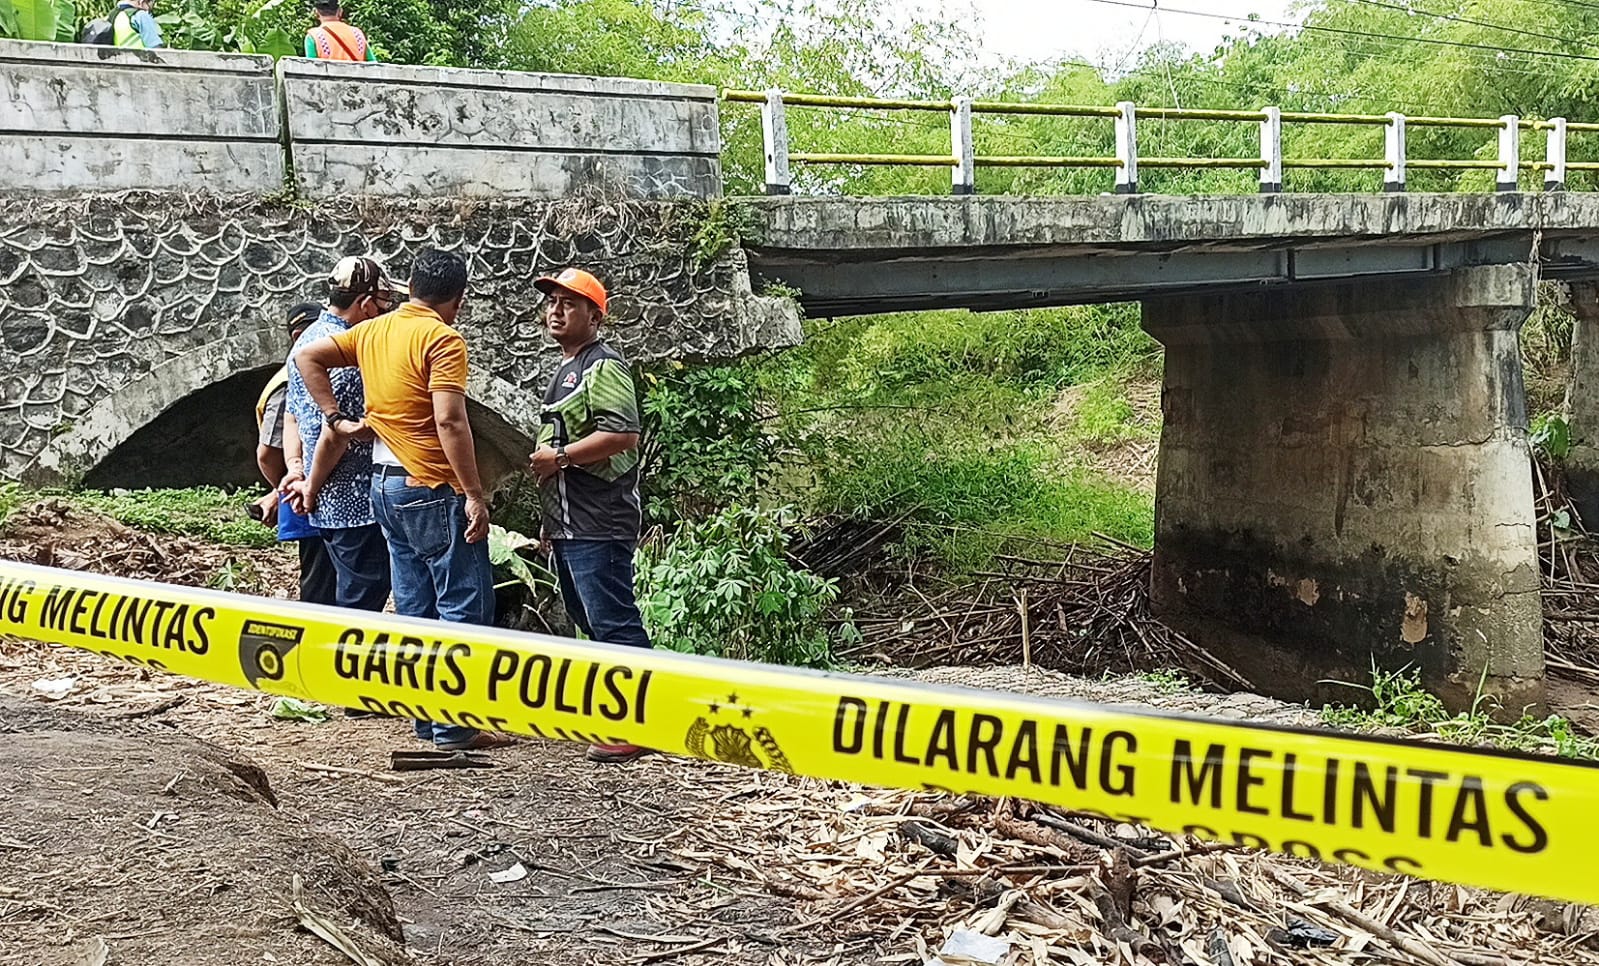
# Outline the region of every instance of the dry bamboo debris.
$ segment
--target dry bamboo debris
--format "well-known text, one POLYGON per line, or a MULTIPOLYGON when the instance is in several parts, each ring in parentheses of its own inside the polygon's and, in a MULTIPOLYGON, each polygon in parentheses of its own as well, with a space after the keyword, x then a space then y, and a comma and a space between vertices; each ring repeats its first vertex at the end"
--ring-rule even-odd
POLYGON ((685 830, 678 852, 755 876, 769 892, 802 900, 798 937, 869 939, 883 962, 926 962, 944 940, 962 930, 1005 939, 1012 949, 1005 966, 1059 963, 1197 966, 1352 963, 1469 966, 1530 963, 1599 964, 1599 912, 1255 852, 1163 836, 1139 828, 1026 803, 957 798, 898 791, 863 791, 827 783, 801 781, 769 785, 759 811, 735 812, 685 830))
POLYGON ((1599 582, 1599 542, 1588 532, 1564 488, 1564 481, 1558 469, 1533 461, 1537 524, 1536 531, 1544 612, 1544 634, 1546 665, 1553 674, 1599 687, 1599 582))
MULTIPOLYGON (((864 639, 847 656, 873 656, 901 666, 1034 664, 1083 676, 1179 667, 1195 679, 1227 688, 1251 689, 1247 680, 1194 642, 1153 618, 1148 602, 1152 556, 1138 548, 1101 536, 1104 549, 1066 548, 1058 561, 1002 555, 995 558, 998 568, 929 592, 923 588, 939 581, 928 575, 907 574, 904 590, 874 606, 858 607, 855 621, 864 639)), ((1599 540, 1588 532, 1564 490, 1559 473, 1536 463, 1534 474, 1546 661, 1552 674, 1599 687, 1599 540)), ((868 536, 870 556, 899 528, 899 521, 874 528, 864 524, 816 535, 816 545, 833 564, 850 558, 850 537, 868 536)))
POLYGON ((1093 553, 1075 547, 1061 560, 1049 561, 1003 555, 995 558, 1002 570, 977 574, 981 584, 953 586, 929 595, 913 582, 881 612, 863 611, 855 618, 864 639, 854 650, 855 656, 872 653, 898 664, 921 666, 937 664, 1030 664, 1088 675, 1178 666, 1200 680, 1225 687, 1250 689, 1249 681, 1199 645, 1151 617, 1148 592, 1152 562, 1148 553, 1108 540, 1108 550, 1093 553))

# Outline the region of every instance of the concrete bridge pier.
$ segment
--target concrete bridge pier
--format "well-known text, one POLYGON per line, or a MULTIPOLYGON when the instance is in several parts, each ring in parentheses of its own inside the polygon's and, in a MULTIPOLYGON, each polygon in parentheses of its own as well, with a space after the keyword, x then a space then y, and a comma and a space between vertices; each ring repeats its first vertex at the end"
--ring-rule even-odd
POLYGON ((1566 415, 1571 432, 1571 447, 1565 461, 1564 472, 1567 492, 1586 526, 1592 528, 1599 526, 1599 282, 1586 279, 1569 282, 1570 305, 1574 319, 1569 376, 1565 404, 1566 415))
POLYGON ((1424 683, 1454 708, 1470 706, 1480 687, 1512 715, 1542 703, 1543 658, 1535 528, 1518 332, 1534 304, 1536 272, 1528 265, 1490 265, 1417 278, 1356 280, 1146 299, 1143 326, 1166 347, 1163 430, 1158 468, 1153 601, 1160 617, 1211 649, 1266 691, 1303 700, 1354 699, 1357 693, 1328 681, 1369 683, 1371 667, 1420 667, 1424 683))

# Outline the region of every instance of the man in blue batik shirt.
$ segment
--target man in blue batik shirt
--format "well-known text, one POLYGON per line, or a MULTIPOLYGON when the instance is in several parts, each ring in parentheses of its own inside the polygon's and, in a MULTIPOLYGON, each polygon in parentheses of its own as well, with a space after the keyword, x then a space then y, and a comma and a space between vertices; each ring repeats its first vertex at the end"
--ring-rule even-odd
MULTIPOLYGON (((340 606, 380 612, 390 593, 389 548, 373 514, 370 498, 373 445, 370 438, 352 440, 308 508, 311 522, 319 529, 337 574, 337 601, 340 606)), ((380 264, 371 258, 351 256, 340 260, 331 274, 329 308, 297 339, 290 356, 305 346, 338 333, 391 310, 401 299, 380 264)), ((291 486, 315 477, 317 444, 326 427, 322 410, 312 398, 296 366, 291 364, 286 409, 301 442, 301 461, 291 461, 280 491, 289 493, 291 486)), ((364 413, 364 388, 358 367, 332 369, 331 379, 341 418, 360 419, 364 413)))

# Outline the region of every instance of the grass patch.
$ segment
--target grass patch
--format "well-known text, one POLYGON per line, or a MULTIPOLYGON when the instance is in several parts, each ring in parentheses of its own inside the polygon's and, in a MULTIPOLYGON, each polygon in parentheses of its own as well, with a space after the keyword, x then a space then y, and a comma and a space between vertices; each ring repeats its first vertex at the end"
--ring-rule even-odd
POLYGON ((994 385, 1056 389, 1093 379, 1101 373, 1156 354, 1159 347, 1140 329, 1137 305, 1125 304, 980 313, 952 310, 869 316, 812 327, 806 347, 799 350, 818 391, 879 397, 973 374, 994 385))
POLYGON ((1105 449, 1132 442, 1146 442, 1158 439, 1160 430, 1158 421, 1135 407, 1131 398, 1135 383, 1152 377, 1141 369, 1111 373, 1076 390, 1079 394, 1072 406, 1067 435, 1071 442, 1097 449, 1105 449))
POLYGON ((1403 669, 1392 672, 1374 668, 1372 684, 1359 687, 1373 696, 1369 707, 1330 706, 1321 710, 1323 720, 1334 727, 1359 731, 1399 729, 1451 743, 1539 753, 1579 759, 1599 759, 1599 740, 1580 734, 1567 719, 1553 715, 1542 718, 1526 715, 1508 725, 1491 719, 1485 699, 1480 699, 1470 711, 1449 714, 1440 700, 1421 686, 1417 669, 1403 669))
POLYGON ((231 546, 261 548, 277 545, 276 532, 246 517, 245 508, 255 497, 247 491, 228 491, 214 487, 179 489, 98 492, 92 491, 57 492, 40 494, 59 497, 105 514, 128 526, 154 533, 189 537, 231 546))
POLYGON ((1148 495, 1094 478, 1083 470, 1058 470, 1043 447, 1024 443, 987 449, 979 446, 931 446, 916 438, 891 449, 880 439, 852 450, 849 457, 820 467, 815 510, 877 520, 903 519, 908 527, 907 550, 931 554, 954 571, 981 569, 998 553, 1044 542, 1063 544, 1089 540, 1096 531, 1144 547, 1153 541, 1153 505, 1148 495))

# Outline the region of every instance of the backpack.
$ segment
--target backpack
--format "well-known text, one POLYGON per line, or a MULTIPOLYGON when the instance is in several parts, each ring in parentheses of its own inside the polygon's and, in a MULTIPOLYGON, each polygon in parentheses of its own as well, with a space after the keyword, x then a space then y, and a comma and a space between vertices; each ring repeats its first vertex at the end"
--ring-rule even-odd
POLYGON ((85 24, 80 40, 82 44, 114 46, 114 39, 115 27, 111 20, 104 18, 96 18, 85 24))

